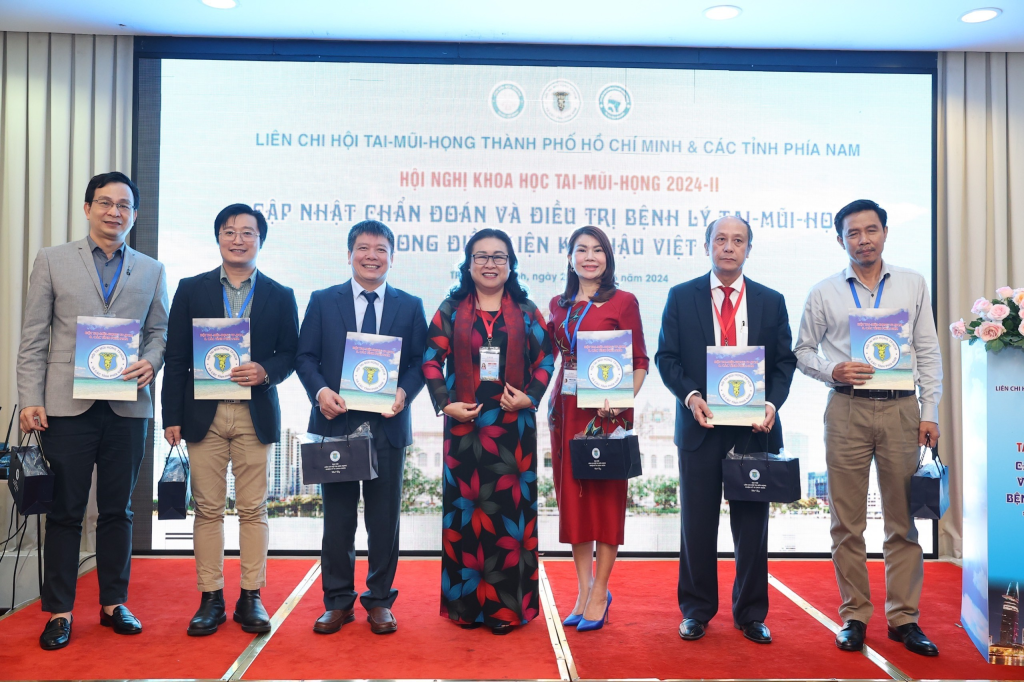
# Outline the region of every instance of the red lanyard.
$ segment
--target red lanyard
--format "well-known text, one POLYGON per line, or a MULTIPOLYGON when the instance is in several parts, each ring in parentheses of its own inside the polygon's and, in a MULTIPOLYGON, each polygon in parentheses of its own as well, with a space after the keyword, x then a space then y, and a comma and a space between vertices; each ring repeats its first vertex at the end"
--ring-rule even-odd
POLYGON ((735 327, 735 318, 738 312, 745 290, 745 279, 736 302, 732 309, 732 313, 728 320, 723 320, 722 316, 718 308, 715 304, 712 291, 712 306, 719 324, 722 336, 728 338, 730 333, 735 327))
POLYGON ((487 345, 490 346, 493 335, 494 326, 496 322, 497 316, 501 313, 497 312, 493 313, 493 317, 489 320, 488 320, 486 311, 480 310, 479 312, 487 333, 488 341, 487 345))

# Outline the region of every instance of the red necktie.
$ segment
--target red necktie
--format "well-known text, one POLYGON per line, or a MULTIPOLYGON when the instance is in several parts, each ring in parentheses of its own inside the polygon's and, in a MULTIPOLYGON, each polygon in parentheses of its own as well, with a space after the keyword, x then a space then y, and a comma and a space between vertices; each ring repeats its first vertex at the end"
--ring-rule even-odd
POLYGON ((726 346, 736 346, 737 343, 734 308, 731 298, 734 288, 722 285, 721 289, 725 295, 721 309, 721 345, 726 346))

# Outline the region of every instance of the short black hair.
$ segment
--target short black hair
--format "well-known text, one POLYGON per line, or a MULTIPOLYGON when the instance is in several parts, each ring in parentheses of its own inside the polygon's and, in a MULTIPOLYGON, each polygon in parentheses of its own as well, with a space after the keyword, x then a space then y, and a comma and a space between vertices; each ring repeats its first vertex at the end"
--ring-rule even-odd
POLYGON ((395 248, 395 240, 393 232, 384 223, 374 220, 364 220, 354 225, 350 230, 348 237, 348 251, 351 253, 355 245, 356 238, 362 234, 367 234, 384 237, 389 241, 391 253, 394 254, 395 248))
POLYGON ((747 220, 737 215, 727 215, 716 219, 709 224, 706 230, 705 239, 705 246, 710 245, 710 238, 713 231, 718 222, 723 219, 734 218, 742 222, 747 227, 748 233, 748 246, 752 244, 753 240, 753 234, 752 229, 747 220))
POLYGON ((834 224, 837 234, 841 239, 844 235, 844 227, 843 222, 847 216, 864 211, 874 211, 878 217, 881 223, 883 228, 887 228, 887 212, 879 206, 876 202, 866 199, 858 199, 846 205, 835 215, 834 224))
POLYGON ((220 228, 226 224, 230 218, 240 215, 249 215, 254 217, 256 221, 260 236, 260 248, 262 248, 268 233, 268 227, 266 219, 260 211, 252 209, 249 205, 241 203, 237 203, 228 206, 221 210, 216 217, 214 225, 215 239, 219 240, 219 234, 220 228))
POLYGON ((91 204, 93 202, 95 191, 110 184, 119 183, 123 183, 129 187, 133 195, 133 210, 137 210, 140 203, 140 195, 139 190, 135 183, 126 175, 120 172, 115 171, 97 175, 91 178, 87 186, 85 193, 85 203, 91 204))

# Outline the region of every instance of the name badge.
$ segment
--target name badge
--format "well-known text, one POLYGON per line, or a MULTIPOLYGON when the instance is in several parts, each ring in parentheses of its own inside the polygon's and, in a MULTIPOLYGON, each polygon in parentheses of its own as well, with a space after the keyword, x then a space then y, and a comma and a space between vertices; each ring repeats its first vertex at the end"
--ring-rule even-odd
POLYGON ((499 375, 500 359, 500 347, 482 346, 480 349, 480 380, 497 382, 500 381, 499 375))
POLYGON ((565 395, 576 395, 577 383, 577 369, 563 369, 562 394, 565 395))

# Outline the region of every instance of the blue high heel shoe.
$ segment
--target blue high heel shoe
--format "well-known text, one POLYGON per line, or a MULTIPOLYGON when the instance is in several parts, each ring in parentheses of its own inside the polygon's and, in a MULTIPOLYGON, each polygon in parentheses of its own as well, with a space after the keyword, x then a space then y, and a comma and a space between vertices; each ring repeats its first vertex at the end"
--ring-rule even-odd
POLYGON ((577 626, 577 631, 581 632, 601 629, 608 621, 608 617, 612 600, 612 594, 609 589, 608 594, 608 599, 605 611, 603 617, 599 620, 595 621, 591 621, 581 617, 581 618, 577 626))
POLYGON ((563 626, 570 627, 574 627, 578 625, 582 619, 582 614, 571 614, 562 621, 563 626))

